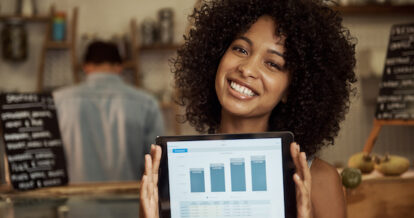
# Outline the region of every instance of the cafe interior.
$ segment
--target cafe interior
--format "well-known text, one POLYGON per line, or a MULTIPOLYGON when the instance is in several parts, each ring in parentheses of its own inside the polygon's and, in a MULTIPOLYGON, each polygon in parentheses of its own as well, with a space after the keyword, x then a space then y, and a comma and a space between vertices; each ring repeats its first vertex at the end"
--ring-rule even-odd
MULTIPOLYGON (((84 82, 86 78, 82 65, 83 57, 89 43, 95 40, 112 41, 117 47, 122 60, 122 79, 130 86, 143 91, 157 100, 162 115, 165 135, 191 135, 200 134, 187 122, 181 122, 185 109, 174 101, 175 94, 174 78, 171 72, 171 60, 184 41, 183 36, 191 27, 188 17, 201 2, 196 0, 126 0, 120 1, 100 0, 0 0, 0 94, 12 93, 16 96, 45 93, 50 93, 59 88, 73 86, 84 82)), ((380 90, 385 87, 386 62, 393 54, 389 52, 392 33, 398 25, 405 25, 411 32, 407 39, 411 46, 407 66, 413 78, 414 42, 414 0, 335 0, 326 2, 343 17, 343 24, 357 40, 355 73, 358 81, 354 85, 357 91, 350 99, 350 108, 340 125, 341 129, 335 139, 335 145, 325 147, 316 155, 336 167, 342 178, 348 218, 399 218, 414 217, 414 106, 407 103, 407 112, 411 117, 387 119, 378 115, 381 105, 380 90), (380 167, 381 161, 396 158, 391 167, 398 168, 396 173, 387 173, 380 167), (358 179, 357 184, 348 185, 345 171, 352 168, 357 170, 350 173, 358 179)), ((6 126, 2 124, 0 147, 0 217, 9 218, 30 217, 34 218, 91 217, 137 217, 139 213, 139 178, 131 181, 112 181, 72 182, 70 177, 65 181, 47 186, 20 187, 16 185, 11 162, 19 158, 8 145, 6 126)), ((54 155, 58 163, 60 157, 67 155, 54 155)), ((204 215, 184 217, 215 217, 204 215)), ((0 121, 5 122, 5 116, 0 121)))

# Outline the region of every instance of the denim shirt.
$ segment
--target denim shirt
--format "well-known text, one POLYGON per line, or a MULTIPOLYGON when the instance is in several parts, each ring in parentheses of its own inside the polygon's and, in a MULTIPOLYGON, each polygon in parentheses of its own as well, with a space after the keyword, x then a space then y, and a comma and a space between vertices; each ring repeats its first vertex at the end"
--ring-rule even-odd
POLYGON ((86 81, 76 86, 60 89, 53 93, 59 120, 59 124, 63 140, 70 181, 72 183, 94 181, 116 181, 139 180, 144 168, 144 155, 149 152, 150 145, 155 143, 155 136, 163 134, 163 119, 157 101, 151 96, 124 83, 119 75, 106 73, 88 75, 86 81))

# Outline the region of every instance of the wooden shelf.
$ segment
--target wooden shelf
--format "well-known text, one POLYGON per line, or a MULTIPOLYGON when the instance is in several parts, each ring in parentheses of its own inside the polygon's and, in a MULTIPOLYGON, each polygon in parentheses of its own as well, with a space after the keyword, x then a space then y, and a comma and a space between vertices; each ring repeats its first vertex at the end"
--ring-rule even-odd
POLYGON ((13 190, 11 186, 5 185, 0 186, 0 198, 4 198, 8 197, 13 198, 29 198, 44 199, 60 197, 81 196, 100 196, 118 194, 134 194, 138 195, 139 191, 140 183, 135 181, 126 181, 124 182, 103 182, 76 183, 64 186, 52 187, 46 187, 41 189, 33 190, 26 191, 24 192, 13 190))
POLYGON ((414 5, 403 5, 377 4, 379 5, 372 4, 374 5, 369 5, 339 6, 335 6, 332 8, 338 11, 343 15, 410 15, 414 16, 414 5))
POLYGON ((135 68, 136 66, 134 62, 134 60, 126 60, 128 61, 124 61, 122 64, 123 67, 125 68, 132 69, 130 68, 135 68))
POLYGON ((172 50, 176 50, 182 45, 178 44, 169 44, 165 45, 159 44, 154 44, 156 45, 146 46, 140 46, 138 49, 141 51, 159 50, 167 50, 165 51, 172 50))
MULTIPOLYGON (((131 35, 131 47, 133 48, 131 54, 131 60, 127 60, 122 63, 124 67, 135 71, 135 85, 140 88, 141 84, 141 79, 142 75, 139 71, 140 61, 140 54, 148 52, 175 52, 181 47, 182 43, 161 44, 161 43, 156 44, 149 46, 142 46, 138 45, 137 38, 138 33, 137 23, 135 19, 132 19, 130 23, 131 35)), ((181 135, 181 127, 179 122, 175 118, 179 113, 179 108, 172 99, 167 99, 165 100, 159 100, 158 102, 159 106, 163 113, 167 112, 166 121, 165 121, 168 125, 167 129, 171 128, 173 130, 171 134, 177 135, 181 135)))
POLYGON ((62 42, 54 41, 50 41, 46 43, 46 48, 51 49, 70 49, 72 45, 70 42, 62 42))
POLYGON ((51 17, 49 16, 40 16, 38 15, 34 16, 30 16, 12 15, 0 15, 0 21, 2 21, 10 19, 17 18, 22 19, 26 21, 37 22, 47 22, 51 20, 51 17))

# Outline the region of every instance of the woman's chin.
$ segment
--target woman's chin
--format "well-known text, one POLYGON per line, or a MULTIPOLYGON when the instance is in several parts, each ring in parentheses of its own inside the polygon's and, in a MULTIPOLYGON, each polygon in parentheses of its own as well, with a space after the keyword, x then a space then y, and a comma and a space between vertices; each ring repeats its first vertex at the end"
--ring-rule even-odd
POLYGON ((248 118, 255 116, 254 111, 254 110, 249 109, 242 105, 235 103, 236 104, 231 104, 226 107, 223 107, 225 113, 221 115, 226 116, 238 117, 239 119, 248 118))

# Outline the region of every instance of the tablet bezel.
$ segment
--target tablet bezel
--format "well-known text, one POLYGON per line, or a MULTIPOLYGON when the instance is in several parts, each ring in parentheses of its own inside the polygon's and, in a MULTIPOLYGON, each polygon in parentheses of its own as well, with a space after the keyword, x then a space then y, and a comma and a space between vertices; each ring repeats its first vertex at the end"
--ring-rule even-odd
POLYGON ((157 136, 156 140, 156 144, 161 146, 162 150, 162 155, 161 159, 158 184, 159 192, 159 198, 160 216, 167 215, 171 216, 169 205, 170 200, 169 191, 168 159, 167 150, 167 142, 174 141, 185 141, 208 140, 218 140, 241 139, 277 138, 281 138, 282 140, 283 177, 285 210, 285 218, 296 218, 296 202, 295 185, 293 180, 293 176, 295 172, 295 167, 290 154, 290 145, 294 140, 293 133, 286 131, 282 132, 273 132, 255 133, 233 134, 218 134, 196 135, 165 136, 157 136))

